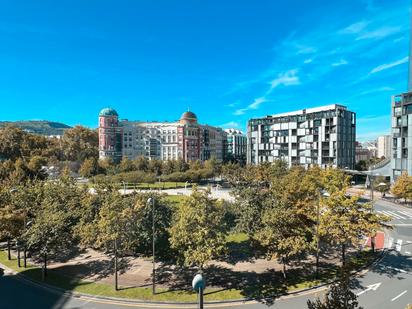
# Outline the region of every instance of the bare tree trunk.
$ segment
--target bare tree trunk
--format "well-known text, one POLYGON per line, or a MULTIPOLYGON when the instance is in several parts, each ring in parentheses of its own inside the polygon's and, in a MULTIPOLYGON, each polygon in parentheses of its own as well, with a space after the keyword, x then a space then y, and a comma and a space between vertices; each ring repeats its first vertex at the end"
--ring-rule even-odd
POLYGON ((341 247, 342 253, 342 266, 345 266, 345 261, 346 245, 344 244, 342 244, 342 249, 341 247))
POLYGON ((43 262, 44 262, 42 270, 42 278, 44 282, 47 276, 47 252, 45 251, 44 253, 44 257, 43 262))
POLYGON ((286 276, 286 262, 283 256, 282 259, 282 271, 284 279, 288 278, 286 276))
POLYGON ((11 260, 11 247, 10 240, 8 237, 7 242, 8 257, 8 260, 11 260))
POLYGON ((117 239, 115 239, 114 242, 114 266, 115 284, 115 289, 117 292, 118 288, 118 269, 117 252, 117 239))

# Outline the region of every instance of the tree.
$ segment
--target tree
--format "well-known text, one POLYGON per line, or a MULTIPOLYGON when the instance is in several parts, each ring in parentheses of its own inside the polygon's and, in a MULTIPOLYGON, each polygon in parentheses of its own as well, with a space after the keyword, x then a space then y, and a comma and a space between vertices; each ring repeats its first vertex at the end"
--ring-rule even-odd
POLYGON ((47 262, 50 257, 61 256, 65 256, 75 247, 76 241, 73 230, 78 221, 81 205, 82 196, 87 193, 86 189, 80 190, 72 179, 68 177, 64 177, 58 182, 48 182, 39 185, 37 194, 38 198, 32 203, 33 211, 33 217, 32 222, 23 235, 24 238, 27 242, 28 248, 43 259, 43 277, 47 278, 47 262))
POLYGON ((362 309, 362 307, 359 307, 356 294, 351 291, 351 284, 349 275, 347 272, 343 272, 338 282, 333 283, 322 302, 319 298, 314 301, 307 300, 308 308, 309 309, 362 309))
POLYGON ((65 131, 61 139, 61 144, 64 156, 65 156, 66 160, 83 162, 87 158, 98 158, 98 134, 96 130, 92 130, 85 127, 79 126, 74 127, 65 131))
POLYGON ((79 170, 79 174, 83 177, 88 178, 98 174, 99 168, 97 159, 92 157, 93 158, 89 158, 85 159, 81 166, 79 170))
POLYGON ((305 227, 296 215, 295 211, 285 205, 281 205, 273 201, 273 206, 266 207, 263 212, 262 221, 262 226, 256 233, 255 237, 265 249, 269 258, 272 259, 277 259, 283 264, 283 275, 286 279, 286 266, 289 261, 303 254, 308 249, 309 245, 305 232, 305 227))
POLYGON ((279 160, 271 164, 262 164, 258 166, 247 166, 243 169, 238 165, 230 164, 230 168, 225 168, 224 174, 226 179, 233 187, 232 194, 236 199, 235 203, 238 210, 238 230, 243 231, 253 238, 254 234, 261 226, 261 219, 264 209, 266 200, 272 200, 272 195, 271 190, 272 184, 276 184, 287 172, 287 167, 285 163, 279 160))
POLYGON ((311 169, 307 171, 301 167, 294 167, 285 175, 272 182, 270 189, 270 194, 265 196, 266 200, 263 203, 263 208, 261 224, 255 235, 251 235, 261 244, 269 258, 273 259, 277 259, 283 264, 283 274, 286 279, 286 266, 290 260, 302 257, 305 254, 313 247, 314 231, 313 227, 316 222, 315 204, 317 200, 318 183, 316 181, 319 175, 320 169, 311 169))
POLYGON ((27 167, 29 170, 32 178, 41 179, 45 179, 47 176, 47 174, 43 169, 47 162, 46 158, 36 155, 32 157, 31 157, 27 167))
POLYGON ((332 192, 330 197, 322 199, 321 208, 322 208, 320 220, 320 234, 332 244, 340 246, 341 250, 342 264, 345 264, 345 259, 346 247, 351 246, 358 247, 366 236, 374 236, 378 230, 386 226, 385 223, 390 219, 386 216, 372 212, 373 206, 371 203, 363 203, 359 202, 359 196, 346 196, 346 188, 339 191, 332 192))
POLYGON ((153 213, 154 215, 155 235, 156 247, 159 255, 170 256, 169 231, 172 219, 172 210, 164 198, 160 196, 152 194, 136 194, 130 198, 130 202, 134 207, 129 209, 130 229, 125 232, 129 233, 127 238, 129 241, 128 247, 136 253, 141 253, 148 255, 152 253, 152 238, 153 234, 152 227, 153 213), (154 208, 152 204, 147 202, 149 198, 154 199, 154 208))
POLYGON ((153 172, 156 176, 160 176, 162 171, 162 165, 163 167, 162 161, 155 159, 153 159, 149 161, 148 165, 148 169, 152 174, 153 172))
POLYGON ((412 198, 412 177, 408 176, 406 172, 405 171, 402 175, 397 178, 392 188, 392 192, 397 198, 402 199, 406 202, 408 198, 412 198))
POLYGON ((12 187, 10 186, 4 185, 0 187, 0 239, 7 239, 7 243, 8 259, 11 260, 11 243, 10 245, 11 240, 18 238, 20 234, 22 222, 22 213, 16 208, 16 204, 12 202, 12 187))
POLYGON ((140 156, 134 160, 133 163, 136 169, 136 170, 141 171, 148 171, 149 167, 149 161, 146 157, 140 156))
POLYGON ((123 172, 129 172, 134 170, 135 168, 133 164, 133 160, 132 162, 129 158, 126 157, 122 159, 119 165, 120 171, 123 172))
POLYGON ((23 158, 25 154, 24 154, 22 150, 22 146, 26 138, 27 134, 26 132, 19 128, 11 126, 7 126, 7 127, 0 129, 0 158, 14 160, 18 158, 23 158))
POLYGON ((175 213, 173 223, 170 229, 170 239, 171 247, 177 250, 181 255, 179 260, 187 266, 195 265, 202 271, 206 263, 223 252, 226 232, 224 220, 224 211, 221 202, 213 200, 210 196, 210 191, 205 192, 201 191, 194 187, 192 194, 180 206, 175 213))

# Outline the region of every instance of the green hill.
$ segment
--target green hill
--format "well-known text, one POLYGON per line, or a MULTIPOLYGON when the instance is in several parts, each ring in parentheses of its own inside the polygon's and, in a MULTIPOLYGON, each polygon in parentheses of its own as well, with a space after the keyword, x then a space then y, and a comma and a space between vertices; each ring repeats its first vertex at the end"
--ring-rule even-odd
POLYGON ((72 127, 65 124, 57 122, 45 121, 0 121, 0 128, 8 125, 12 125, 20 128, 28 132, 43 135, 63 135, 64 131, 72 127))

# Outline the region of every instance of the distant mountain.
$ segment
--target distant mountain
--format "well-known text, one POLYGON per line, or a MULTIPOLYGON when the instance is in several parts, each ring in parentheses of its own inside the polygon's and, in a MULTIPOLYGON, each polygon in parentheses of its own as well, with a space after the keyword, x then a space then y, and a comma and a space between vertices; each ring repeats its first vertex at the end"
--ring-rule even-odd
POLYGON ((65 124, 57 122, 45 121, 0 121, 0 128, 9 125, 13 125, 22 129, 28 132, 43 135, 63 135, 64 131, 71 128, 71 127, 65 124))

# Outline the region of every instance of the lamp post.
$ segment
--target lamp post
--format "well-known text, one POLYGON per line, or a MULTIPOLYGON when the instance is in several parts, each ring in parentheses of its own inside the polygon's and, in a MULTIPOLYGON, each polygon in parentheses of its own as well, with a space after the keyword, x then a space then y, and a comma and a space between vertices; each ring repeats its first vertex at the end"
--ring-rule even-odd
POLYGON ((319 262, 320 244, 319 230, 320 220, 320 206, 321 198, 324 197, 329 197, 330 195, 327 191, 323 190, 319 190, 319 199, 317 205, 317 215, 316 234, 316 278, 318 278, 319 272, 319 262))
POLYGON ((193 278, 192 285, 193 289, 197 292, 198 292, 198 309, 203 309, 203 293, 205 286, 205 280, 202 274, 198 274, 193 278))
POLYGON ((123 186, 123 194, 126 194, 126 184, 123 180, 122 182, 123 186))
POLYGON ((154 296, 155 292, 155 202, 154 198, 150 197, 147 201, 148 204, 152 204, 152 267, 153 265, 152 274, 152 293, 154 296))

